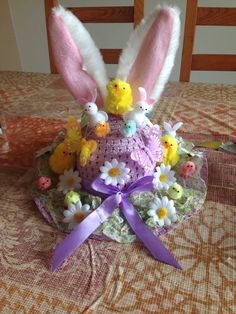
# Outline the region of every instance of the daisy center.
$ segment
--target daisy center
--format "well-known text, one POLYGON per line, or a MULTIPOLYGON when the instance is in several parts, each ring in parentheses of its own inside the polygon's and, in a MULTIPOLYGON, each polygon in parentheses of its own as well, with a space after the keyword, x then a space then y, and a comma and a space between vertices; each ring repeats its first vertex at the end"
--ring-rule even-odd
POLYGON ((73 187, 75 183, 75 181, 73 177, 71 177, 67 179, 66 183, 68 187, 73 187))
POLYGON ((166 182, 167 180, 167 175, 165 174, 161 174, 160 177, 160 181, 162 182, 166 182))
POLYGON ((85 216, 83 212, 78 212, 74 214, 74 218, 77 222, 81 222, 84 218, 84 216, 85 216))
POLYGON ((110 177, 116 177, 120 175, 121 173, 120 174, 120 169, 116 167, 112 168, 111 168, 108 173, 110 177))
POLYGON ((159 208, 158 208, 156 212, 159 218, 162 219, 163 219, 167 216, 168 212, 167 208, 163 207, 159 208))

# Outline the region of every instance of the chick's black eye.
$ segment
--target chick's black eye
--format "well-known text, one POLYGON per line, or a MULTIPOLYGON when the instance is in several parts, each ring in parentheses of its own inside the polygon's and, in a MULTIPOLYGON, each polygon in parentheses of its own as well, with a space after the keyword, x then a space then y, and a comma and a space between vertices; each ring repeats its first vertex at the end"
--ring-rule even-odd
POLYGON ((170 145, 173 146, 173 144, 170 145))
POLYGON ((165 144, 168 144, 167 140, 166 142, 165 140, 165 144))
POLYGON ((114 87, 117 87, 119 85, 115 84, 114 87))
POLYGON ((125 87, 123 87, 123 90, 125 90, 125 87))

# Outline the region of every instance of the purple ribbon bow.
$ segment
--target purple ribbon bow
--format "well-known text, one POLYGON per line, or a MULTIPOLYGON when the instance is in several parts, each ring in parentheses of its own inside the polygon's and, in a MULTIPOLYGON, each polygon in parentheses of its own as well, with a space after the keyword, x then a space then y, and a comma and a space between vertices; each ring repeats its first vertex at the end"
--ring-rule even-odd
POLYGON ((55 251, 52 266, 52 271, 55 271, 62 263, 66 259, 104 222, 112 213, 116 208, 120 206, 121 211, 132 229, 139 239, 143 242, 144 246, 148 249, 154 258, 159 261, 168 264, 177 268, 182 269, 171 253, 169 252, 159 240, 144 223, 128 198, 132 193, 137 192, 153 191, 153 176, 145 176, 132 184, 125 190, 120 190, 118 187, 110 185, 105 185, 104 181, 100 178, 95 179, 92 184, 92 188, 96 191, 107 197, 101 205, 84 219, 57 247, 55 251))

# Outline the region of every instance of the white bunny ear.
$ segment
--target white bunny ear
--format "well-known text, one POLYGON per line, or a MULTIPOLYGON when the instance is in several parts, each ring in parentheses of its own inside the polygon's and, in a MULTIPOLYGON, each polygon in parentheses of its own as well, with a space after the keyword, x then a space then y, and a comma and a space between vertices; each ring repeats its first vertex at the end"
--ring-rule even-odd
POLYGON ((139 86, 143 86, 147 93, 148 98, 152 98, 157 102, 167 81, 174 63, 175 55, 179 44, 180 26, 179 9, 170 7, 166 7, 162 8, 158 7, 155 11, 133 31, 125 49, 123 51, 120 58, 117 77, 128 82, 132 86, 134 101, 138 100, 137 90, 139 86))
POLYGON ((176 136, 176 132, 183 124, 182 122, 178 122, 173 126, 171 126, 171 124, 167 122, 164 122, 163 125, 165 130, 165 134, 168 134, 174 137, 176 136))
POLYGON ((172 129, 171 125, 167 122, 164 121, 163 124, 164 128, 166 132, 170 132, 172 129))
POLYGON ((94 104, 97 98, 97 91, 96 87, 93 91, 92 98, 92 102, 94 102, 94 104))
POLYGON ((172 128, 175 132, 176 131, 184 124, 182 122, 178 122, 175 124, 174 125, 172 128))
POLYGON ((146 101, 147 97, 146 91, 143 87, 139 87, 138 89, 140 94, 140 100, 142 101, 146 101))
POLYGON ((51 17, 49 31, 50 29, 50 34, 52 46, 57 68, 59 72, 62 76, 68 88, 76 99, 86 98, 89 92, 93 92, 94 88, 98 89, 98 97, 97 101, 99 105, 102 105, 106 95, 106 85, 108 81, 103 60, 99 50, 94 43, 90 35, 79 20, 69 11, 67 11, 62 7, 60 6, 53 9, 53 13, 51 17))

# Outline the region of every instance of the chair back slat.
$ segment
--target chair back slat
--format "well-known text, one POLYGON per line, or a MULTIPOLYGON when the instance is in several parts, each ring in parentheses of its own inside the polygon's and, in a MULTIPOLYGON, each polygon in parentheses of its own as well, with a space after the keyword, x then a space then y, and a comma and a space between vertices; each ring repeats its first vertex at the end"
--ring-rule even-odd
POLYGON ((190 80, 192 70, 199 71, 236 71, 236 54, 193 54, 196 26, 236 26, 236 8, 229 8, 207 7, 198 7, 198 0, 187 0, 186 15, 184 38, 183 44, 182 57, 180 76, 180 81, 187 82, 190 80))
POLYGON ((83 7, 79 8, 73 7, 68 7, 67 9, 69 10, 81 20, 82 22, 87 23, 130 23, 134 21, 134 7, 128 6, 124 7, 83 7))
POLYGON ((211 26, 209 25, 216 26, 236 26, 236 8, 225 8, 219 7, 221 8, 213 7, 209 7, 207 8, 203 7, 199 7, 197 11, 197 25, 206 25, 211 26))
POLYGON ((121 49, 100 49, 100 51, 103 57, 104 62, 107 64, 117 64, 119 60, 120 55, 122 51, 121 49))
POLYGON ((192 70, 201 71, 201 70, 208 71, 236 71, 236 55, 231 55, 227 54, 227 55, 207 54, 195 54, 197 55, 193 55, 192 62, 192 70))

